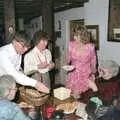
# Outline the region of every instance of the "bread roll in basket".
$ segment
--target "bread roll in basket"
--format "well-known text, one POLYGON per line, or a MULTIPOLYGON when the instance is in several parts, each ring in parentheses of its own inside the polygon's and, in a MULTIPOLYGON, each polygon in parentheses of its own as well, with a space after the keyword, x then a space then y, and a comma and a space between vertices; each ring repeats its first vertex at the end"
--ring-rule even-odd
POLYGON ((64 87, 62 87, 54 89, 53 93, 54 91, 54 97, 60 100, 64 100, 70 97, 71 91, 71 90, 64 87))
POLYGON ((19 88, 20 92, 20 98, 25 102, 31 105, 38 106, 42 106, 40 105, 46 104, 44 103, 48 100, 49 94, 47 94, 40 92, 33 88, 27 87, 21 87, 19 88))

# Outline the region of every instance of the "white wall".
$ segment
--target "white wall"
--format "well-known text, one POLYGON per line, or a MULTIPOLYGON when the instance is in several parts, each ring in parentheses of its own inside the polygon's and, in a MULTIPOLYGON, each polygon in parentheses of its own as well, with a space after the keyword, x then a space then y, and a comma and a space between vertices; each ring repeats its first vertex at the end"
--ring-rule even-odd
MULTIPOLYGON (((56 45, 59 46, 60 46, 61 56, 60 61, 61 59, 61 65, 64 65, 65 63, 65 59, 66 49, 68 44, 67 44, 69 40, 69 20, 83 19, 84 17, 84 8, 79 8, 75 9, 76 8, 65 11, 61 12, 55 14, 55 31, 58 31, 59 25, 58 26, 58 21, 61 21, 61 38, 58 38, 56 42, 56 45)), ((62 84, 63 83, 64 85, 64 82, 66 75, 65 71, 61 69, 60 72, 60 81, 61 79, 60 83, 62 84)), ((57 79, 56 82, 57 84, 57 79)))
POLYGON ((42 17, 40 16, 41 17, 37 17, 31 20, 29 23, 25 24, 25 30, 28 35, 32 38, 35 32, 42 29, 42 17))
POLYGON ((61 38, 58 38, 56 42, 57 45, 60 46, 61 46, 61 51, 64 55, 64 51, 68 42, 69 38, 69 20, 73 20, 82 19, 84 18, 84 8, 80 7, 82 8, 76 8, 61 12, 55 14, 55 31, 58 31, 58 21, 61 21, 61 38))
MULTIPOLYGON (((120 47, 120 43, 118 42, 109 42, 107 41, 107 37, 108 19, 108 12, 109 0, 89 0, 89 2, 85 4, 84 8, 81 8, 73 9, 58 13, 55 14, 55 27, 57 31, 57 24, 58 20, 61 20, 62 26, 62 35, 61 39, 59 38, 56 43, 59 45, 64 46, 68 40, 69 38, 68 24, 68 20, 81 19, 85 18, 85 24, 93 25, 95 24, 99 25, 99 34, 100 46, 100 50, 97 52, 98 54, 99 59, 110 59, 114 60, 118 63, 120 64, 120 54, 118 52, 120 47)), ((64 53, 63 51, 62 53, 64 53)), ((64 52, 64 49, 63 50, 64 52)))
POLYGON ((98 55, 99 59, 110 59, 114 60, 118 63, 120 64, 120 54, 118 54, 119 49, 120 47, 120 43, 116 42, 108 42, 107 40, 107 36, 108 20, 108 12, 109 0, 90 0, 90 2, 86 4, 85 5, 85 23, 88 24, 98 24, 100 29, 99 28, 100 36, 100 50, 98 51, 98 55))

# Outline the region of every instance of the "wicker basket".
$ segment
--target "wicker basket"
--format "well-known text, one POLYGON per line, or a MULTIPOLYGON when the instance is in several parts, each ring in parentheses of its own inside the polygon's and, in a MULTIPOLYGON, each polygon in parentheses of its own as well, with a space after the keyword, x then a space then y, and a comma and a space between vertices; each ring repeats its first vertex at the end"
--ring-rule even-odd
POLYGON ((53 99, 53 102, 54 106, 58 106, 56 105, 68 103, 75 102, 75 100, 72 96, 69 98, 64 100, 60 100, 56 98, 53 99))
MULTIPOLYGON (((26 94, 26 89, 24 87, 20 87, 22 88, 19 88, 20 92, 20 96, 21 100, 22 100, 27 103, 34 106, 40 106, 44 104, 45 104, 45 103, 48 99, 49 95, 48 94, 44 94, 43 96, 38 97, 34 97, 30 95, 27 93, 26 94)), ((33 87, 33 89, 34 89, 34 88, 33 87)))

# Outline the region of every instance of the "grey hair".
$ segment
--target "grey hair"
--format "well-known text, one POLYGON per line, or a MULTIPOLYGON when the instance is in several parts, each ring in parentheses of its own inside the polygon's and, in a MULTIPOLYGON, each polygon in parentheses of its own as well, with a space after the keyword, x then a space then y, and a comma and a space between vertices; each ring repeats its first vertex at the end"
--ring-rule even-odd
POLYGON ((101 68, 110 69, 112 74, 112 77, 116 76, 118 74, 119 70, 119 63, 118 65, 115 61, 111 60, 100 60, 99 63, 99 68, 101 68))
POLYGON ((13 40, 17 41, 18 42, 23 42, 26 47, 31 47, 31 40, 29 36, 23 32, 16 32, 13 38, 13 40))
POLYGON ((5 94, 8 90, 8 89, 13 88, 14 85, 16 85, 16 82, 14 78, 10 75, 4 75, 0 76, 0 97, 1 99, 6 97, 5 94))

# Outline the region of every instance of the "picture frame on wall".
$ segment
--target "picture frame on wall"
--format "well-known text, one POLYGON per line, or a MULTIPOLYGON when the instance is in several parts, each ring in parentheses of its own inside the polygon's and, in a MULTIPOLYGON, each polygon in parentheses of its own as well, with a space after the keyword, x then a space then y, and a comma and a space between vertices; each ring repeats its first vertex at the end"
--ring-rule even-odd
POLYGON ((88 32, 90 32, 90 37, 92 38, 90 38, 92 43, 96 44, 95 45, 96 50, 99 50, 99 25, 86 25, 88 32))
POLYGON ((109 8, 108 12, 109 10, 108 23, 108 41, 116 42, 120 42, 120 15, 119 17, 120 9, 120 0, 109 0, 109 8))

